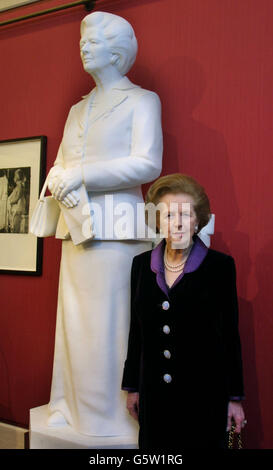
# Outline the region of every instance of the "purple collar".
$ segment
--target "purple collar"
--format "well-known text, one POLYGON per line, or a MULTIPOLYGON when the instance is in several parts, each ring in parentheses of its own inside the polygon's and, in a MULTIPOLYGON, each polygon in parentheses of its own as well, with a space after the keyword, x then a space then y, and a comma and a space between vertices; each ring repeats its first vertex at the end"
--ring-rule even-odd
POLYGON ((164 263, 163 259, 165 246, 165 239, 162 240, 153 250, 151 254, 151 270, 157 275, 156 278, 158 285, 164 293, 168 296, 170 291, 182 278, 184 274, 192 272, 198 269, 201 264, 206 256, 208 251, 208 249, 198 236, 194 239, 194 244, 192 248, 189 256, 186 262, 185 267, 183 271, 178 277, 170 288, 167 285, 165 279, 164 263))

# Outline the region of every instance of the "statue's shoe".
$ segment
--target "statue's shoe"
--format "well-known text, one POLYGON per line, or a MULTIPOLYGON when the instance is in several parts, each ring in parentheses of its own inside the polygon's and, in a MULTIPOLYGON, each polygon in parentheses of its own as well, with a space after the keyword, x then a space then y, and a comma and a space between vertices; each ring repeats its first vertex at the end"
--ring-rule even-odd
POLYGON ((47 425, 50 426, 64 426, 68 424, 66 420, 62 414, 58 411, 55 411, 54 413, 50 415, 47 421, 47 425))

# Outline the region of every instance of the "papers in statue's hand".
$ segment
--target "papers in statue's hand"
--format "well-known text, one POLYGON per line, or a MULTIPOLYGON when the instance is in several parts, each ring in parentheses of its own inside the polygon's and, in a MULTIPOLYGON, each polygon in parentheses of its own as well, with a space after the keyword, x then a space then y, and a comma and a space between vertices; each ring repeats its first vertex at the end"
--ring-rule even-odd
POLYGON ((80 199, 78 205, 72 208, 66 208, 63 203, 59 203, 63 216, 69 232, 74 245, 77 245, 82 243, 95 237, 95 235, 92 229, 92 220, 90 210, 86 210, 89 206, 89 201, 88 194, 84 185, 82 185, 77 191, 79 195, 80 199))

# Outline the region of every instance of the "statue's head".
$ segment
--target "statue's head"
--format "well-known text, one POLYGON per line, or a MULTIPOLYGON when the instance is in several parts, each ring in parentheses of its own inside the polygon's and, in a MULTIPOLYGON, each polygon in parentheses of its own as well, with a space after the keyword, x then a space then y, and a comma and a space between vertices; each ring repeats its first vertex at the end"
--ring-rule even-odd
MULTIPOLYGON (((80 44, 82 60, 83 58, 84 52, 83 48, 88 40, 97 50, 98 57, 105 54, 105 61, 106 59, 106 53, 109 52, 109 59, 113 65, 117 68, 121 75, 125 76, 132 66, 135 60, 137 52, 137 41, 132 26, 123 18, 113 14, 101 12, 95 12, 86 16, 81 23, 81 40, 80 44), (101 54, 98 49, 101 48, 101 54), (107 47, 108 51, 105 50, 107 47)), ((86 70, 88 71, 88 67, 84 65, 86 70)))

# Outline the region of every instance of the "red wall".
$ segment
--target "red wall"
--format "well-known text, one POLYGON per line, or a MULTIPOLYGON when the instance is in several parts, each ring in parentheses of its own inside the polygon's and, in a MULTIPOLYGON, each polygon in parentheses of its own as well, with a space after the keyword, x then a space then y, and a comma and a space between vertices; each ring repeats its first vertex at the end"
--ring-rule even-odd
MULTIPOLYGON (((245 406, 248 422, 243 438, 248 448, 273 448, 272 415, 272 335, 273 331, 272 310, 272 198, 272 52, 273 0, 122 0, 98 0, 96 8, 124 16, 133 24, 139 41, 139 55, 130 76, 133 81, 159 93, 163 107, 164 144, 164 174, 179 171, 193 175, 206 187, 216 219, 216 233, 212 241, 213 248, 231 253, 235 257, 238 271, 238 289, 240 305, 240 325, 244 362, 246 397, 245 406)), ((1 76, 0 97, 1 108, 0 140, 45 134, 48 138, 47 169, 54 161, 68 109, 94 85, 82 70, 78 46, 80 21, 86 13, 82 6, 76 9, 1 28, 0 35, 1 76)), ((48 403, 52 369, 60 247, 60 241, 46 239, 44 243, 43 276, 38 278, 0 275, 1 306, 0 345, 0 419, 28 425, 28 409, 48 403)), ((68 0, 45 0, 34 5, 0 15, 0 20, 64 3, 68 0)))

